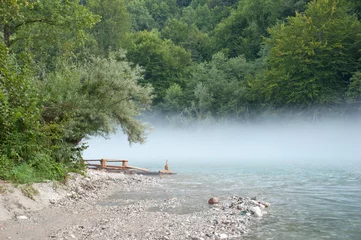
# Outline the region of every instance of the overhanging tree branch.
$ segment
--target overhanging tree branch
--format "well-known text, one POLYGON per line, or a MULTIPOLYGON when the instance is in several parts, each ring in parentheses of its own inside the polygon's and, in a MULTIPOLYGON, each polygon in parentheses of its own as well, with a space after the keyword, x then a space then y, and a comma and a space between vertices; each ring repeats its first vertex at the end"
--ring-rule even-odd
POLYGON ((16 25, 15 26, 12 30, 15 31, 22 26, 30 24, 39 23, 45 23, 51 25, 58 25, 55 22, 47 19, 34 19, 30 20, 27 20, 16 25))

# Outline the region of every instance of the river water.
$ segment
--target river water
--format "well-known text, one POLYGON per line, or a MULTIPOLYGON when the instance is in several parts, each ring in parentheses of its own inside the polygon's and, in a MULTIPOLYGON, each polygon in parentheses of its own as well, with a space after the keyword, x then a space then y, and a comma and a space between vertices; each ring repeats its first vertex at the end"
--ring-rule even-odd
POLYGON ((361 239, 361 166, 346 166, 348 167, 318 165, 256 166, 239 165, 223 166, 215 164, 207 166, 194 164, 187 167, 175 164, 171 169, 179 173, 177 175, 167 176, 163 181, 166 191, 161 193, 150 190, 144 193, 134 192, 119 193, 119 197, 131 199, 148 198, 156 198, 187 197, 187 201, 181 206, 173 210, 181 214, 201 210, 208 207, 207 201, 211 196, 216 196, 220 199, 236 195, 246 197, 256 197, 272 204, 268 214, 260 221, 252 226, 252 231, 244 239, 275 239, 279 240, 286 239, 348 239, 357 240, 361 239))

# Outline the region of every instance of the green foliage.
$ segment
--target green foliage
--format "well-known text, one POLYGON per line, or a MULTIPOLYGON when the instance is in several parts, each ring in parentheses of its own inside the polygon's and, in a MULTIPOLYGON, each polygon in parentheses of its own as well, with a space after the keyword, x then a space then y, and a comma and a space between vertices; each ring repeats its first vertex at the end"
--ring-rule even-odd
POLYGON ((281 2, 282 8, 282 12, 281 14, 282 20, 286 20, 287 17, 291 16, 295 16, 296 12, 299 13, 304 12, 307 6, 307 3, 311 1, 309 0, 285 0, 281 2))
POLYGON ((213 105, 210 108, 213 116, 233 116, 235 117, 241 115, 246 109, 247 102, 245 98, 245 83, 246 85, 245 77, 255 71, 255 66, 252 64, 247 62, 244 57, 240 57, 229 59, 226 58, 223 53, 216 53, 213 57, 211 62, 198 65, 192 72, 191 80, 188 86, 195 90, 198 89, 198 95, 206 90, 199 91, 201 89, 201 85, 197 85, 201 82, 204 84, 213 100, 209 102, 213 105))
POLYGON ((156 22, 150 13, 148 9, 143 0, 131 0, 127 1, 126 6, 128 11, 131 15, 132 23, 132 29, 136 31, 151 30, 158 27, 156 22))
POLYGON ((212 56, 212 61, 199 64, 191 67, 189 77, 185 78, 186 86, 183 90, 177 85, 172 86, 168 89, 164 101, 160 106, 164 109, 164 113, 171 116, 177 113, 195 120, 227 117, 240 118, 246 118, 248 107, 247 77, 255 74, 263 65, 248 62, 242 57, 227 59, 223 53, 218 53, 212 56))
POLYGON ((21 163, 23 164, 17 165, 13 168, 11 170, 9 174, 9 178, 7 179, 11 179, 11 180, 21 184, 34 182, 36 181, 35 176, 34 170, 31 166, 26 163, 21 163))
POLYGON ((85 65, 72 65, 68 63, 63 65, 54 73, 48 76, 44 83, 43 95, 44 109, 42 116, 44 120, 47 124, 57 124, 61 127, 53 131, 59 131, 62 138, 60 140, 73 145, 77 145, 84 137, 97 135, 106 136, 115 131, 119 124, 122 128, 124 133, 128 135, 130 143, 144 141, 144 134, 145 126, 133 118, 139 115, 140 111, 145 110, 151 104, 151 88, 147 86, 142 87, 138 85, 138 81, 142 80, 142 70, 138 67, 132 67, 129 63, 125 61, 125 56, 123 52, 112 53, 108 58, 92 57, 85 65))
POLYGON ((281 7, 280 0, 275 1, 273 0, 247 0, 243 1, 240 1, 237 10, 233 10, 228 18, 224 19, 221 23, 218 24, 214 31, 214 39, 217 51, 221 50, 231 57, 235 57, 243 54, 248 59, 253 60, 257 58, 260 50, 260 46, 262 41, 262 36, 267 36, 267 29, 275 24, 280 16, 281 7))
POLYGON ((137 31, 150 30, 155 28, 162 29, 170 19, 174 18, 178 13, 178 8, 175 0, 127 0, 126 6, 129 12, 132 16, 132 23, 133 29, 137 31))
POLYGON ((59 65, 56 72, 43 75, 43 81, 37 83, 29 78, 23 71, 16 72, 17 66, 7 54, 6 48, 2 47, 1 70, 1 122, 1 159, 0 178, 13 180, 20 183, 28 183, 45 179, 60 180, 70 171, 80 171, 84 168, 79 164, 80 154, 85 147, 77 144, 84 138, 91 135, 100 135, 105 136, 115 131, 117 126, 121 126, 124 133, 128 135, 130 143, 143 142, 145 138, 144 134, 146 126, 134 118, 142 111, 146 109, 151 103, 151 88, 148 86, 140 87, 137 81, 142 79, 142 70, 138 67, 132 67, 125 59, 124 53, 120 52, 111 54, 109 58, 92 57, 86 64, 78 65, 67 64, 59 65), (35 91, 35 86, 40 87, 39 91, 35 91))
POLYGON ((144 0, 146 6, 153 19, 156 21, 157 25, 159 28, 163 28, 166 24, 169 19, 171 19, 176 16, 178 8, 177 7, 176 0, 144 0))
POLYGON ((89 135, 106 135, 115 131, 118 126, 129 136, 129 143, 144 141, 146 126, 136 119, 140 112, 148 108, 151 102, 151 87, 138 85, 138 81, 142 80, 142 70, 128 63, 123 52, 109 53, 97 50, 118 49, 123 36, 130 28, 130 17, 122 0, 95 1, 80 2, 73 0, 64 1, 56 0, 23 1, 6 1, 0 7, 0 24, 3 34, 1 38, 4 42, 0 47, 0 179, 7 179, 22 183, 27 183, 45 180, 63 180, 69 171, 83 171, 84 165, 79 164, 81 153, 87 146, 79 142, 89 135), (89 56, 87 52, 96 53, 106 57, 89 56), (89 47, 84 52, 83 46, 89 47), (95 25, 100 19, 100 14, 102 21, 95 25))
POLYGON ((195 10, 195 15, 196 17, 193 22, 197 27, 199 29, 203 32, 209 32, 212 27, 212 15, 211 11, 207 5, 202 5, 204 6, 199 5, 195 10))
POLYGON ((7 155, 2 154, 1 156, 0 154, 0 179, 9 179, 10 177, 10 172, 14 167, 15 166, 14 161, 13 161, 6 156, 7 155))
POLYGON ((140 83, 145 84, 152 84, 156 97, 154 102, 157 103, 162 100, 165 95, 166 89, 175 83, 179 84, 180 86, 184 85, 181 81, 181 77, 186 74, 186 69, 191 63, 191 54, 183 48, 175 45, 169 40, 162 40, 159 36, 158 32, 153 32, 144 31, 129 35, 127 43, 125 45, 127 52, 127 58, 131 61, 145 68, 145 78, 140 80, 140 83))
POLYGON ((178 0, 176 1, 177 5, 177 6, 181 6, 184 7, 188 6, 191 2, 193 0, 178 0))
POLYGON ((330 0, 322 0, 310 2, 304 14, 298 14, 294 17, 290 17, 287 24, 282 24, 270 30, 271 38, 265 41, 270 47, 268 59, 270 68, 265 73, 264 83, 261 89, 255 91, 264 93, 267 101, 278 107, 287 107, 307 108, 320 105, 329 105, 341 103, 351 74, 359 68, 360 46, 355 40, 360 35, 361 23, 354 17, 347 14, 347 6, 342 1, 330 0))
POLYGON ((9 4, 1 5, 0 12, 6 12, 5 16, 0 19, 0 25, 4 31, 4 42, 13 52, 18 53, 25 51, 32 54, 37 63, 41 63, 48 67, 54 67, 54 57, 63 55, 72 56, 75 50, 81 48, 87 40, 87 35, 85 30, 93 26, 99 20, 99 16, 94 15, 76 0, 70 0, 66 1, 56 0, 28 1, 5 1, 9 4))
POLYGON ((201 62, 205 60, 209 60, 211 57, 211 47, 212 49, 210 38, 205 34, 201 33, 195 25, 188 26, 186 23, 175 19, 172 19, 168 24, 162 31, 162 36, 163 38, 172 40, 172 42, 179 46, 181 46, 187 50, 191 51, 191 57, 194 62, 201 62))
POLYGON ((197 120, 201 120, 209 118, 211 115, 211 109, 212 103, 214 99, 208 88, 201 82, 199 82, 196 86, 194 90, 194 99, 191 103, 191 106, 190 110, 193 111, 197 120))
POLYGON ((172 19, 162 31, 162 37, 168 39, 172 40, 174 44, 181 44, 185 42, 188 38, 189 34, 189 31, 188 24, 184 22, 180 21, 176 19, 172 19))
POLYGON ((101 51, 115 50, 119 49, 120 43, 124 37, 127 32, 129 32, 131 25, 131 20, 130 15, 127 10, 125 4, 124 0, 87 0, 87 6, 91 12, 101 16, 101 21, 96 24, 91 30, 92 35, 94 36, 97 41, 101 51))
POLYGON ((30 151, 37 148, 36 143, 38 137, 37 130, 39 127, 37 120, 40 115, 40 110, 37 105, 38 101, 37 91, 33 83, 32 77, 26 67, 20 69, 14 58, 7 53, 7 48, 1 43, 0 48, 0 130, 1 134, 0 139, 0 151, 4 154, 11 157, 15 161, 22 161, 27 159, 30 151))
POLYGON ((348 103, 360 103, 361 101, 361 72, 357 72, 351 77, 350 81, 350 85, 349 83, 348 89, 346 93, 346 99, 348 103))
POLYGON ((182 88, 177 84, 172 84, 166 91, 166 93, 163 101, 160 106, 165 113, 174 113, 182 111, 184 107, 183 105, 184 101, 184 96, 182 88))
POLYGON ((50 157, 48 150, 44 149, 44 133, 38 120, 40 118, 41 110, 39 106, 39 93, 36 89, 36 83, 30 71, 25 67, 20 67, 12 56, 7 53, 7 49, 1 44, 0 73, 0 89, 1 94, 0 111, 0 130, 2 133, 0 137, 0 161, 1 165, 0 170, 0 179, 10 179, 22 183, 37 181, 45 178, 52 179, 56 179, 65 174, 63 170, 55 172, 52 168, 56 167, 56 164, 52 163, 50 157))
POLYGON ((357 0, 349 0, 351 8, 350 6, 350 8, 351 12, 355 14, 356 14, 356 15, 360 21, 361 19, 361 2, 357 0))

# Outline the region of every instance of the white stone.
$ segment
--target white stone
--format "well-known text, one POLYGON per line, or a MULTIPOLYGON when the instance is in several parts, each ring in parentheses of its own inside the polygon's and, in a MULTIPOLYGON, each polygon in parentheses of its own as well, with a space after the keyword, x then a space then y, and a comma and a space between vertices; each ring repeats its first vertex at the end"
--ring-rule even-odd
POLYGON ((227 239, 229 237, 225 234, 220 234, 219 238, 222 240, 223 239, 227 239))
POLYGON ((261 209, 258 207, 253 207, 249 210, 254 213, 254 215, 258 217, 262 217, 263 215, 261 209))
POLYGON ((26 216, 17 216, 16 218, 19 220, 28 220, 28 217, 26 216))
POLYGON ((204 240, 204 238, 200 237, 193 237, 190 239, 195 240, 204 240))

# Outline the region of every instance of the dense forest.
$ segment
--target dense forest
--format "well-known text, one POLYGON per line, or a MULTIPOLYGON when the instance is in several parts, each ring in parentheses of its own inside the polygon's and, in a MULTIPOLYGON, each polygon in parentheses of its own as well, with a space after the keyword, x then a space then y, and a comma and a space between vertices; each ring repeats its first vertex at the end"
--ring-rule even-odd
POLYGON ((29 182, 47 179, 62 179, 70 171, 81 170, 81 153, 86 147, 81 140, 89 136, 107 136, 120 127, 128 137, 130 143, 144 142, 147 126, 138 119, 141 113, 161 115, 173 123, 181 125, 194 121, 231 119, 235 121, 249 121, 256 120, 263 116, 286 115, 309 116, 354 114, 361 111, 361 1, 355 0, 114 0, 0 0, 0 7, 0 104, 0 179, 9 179, 20 182, 29 182))

